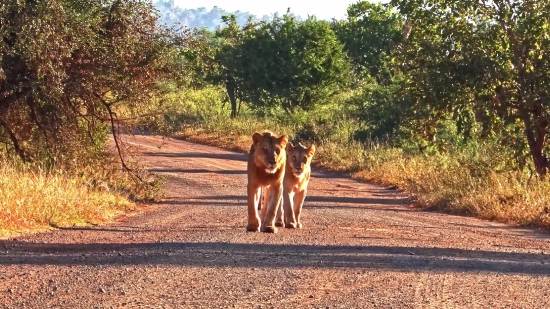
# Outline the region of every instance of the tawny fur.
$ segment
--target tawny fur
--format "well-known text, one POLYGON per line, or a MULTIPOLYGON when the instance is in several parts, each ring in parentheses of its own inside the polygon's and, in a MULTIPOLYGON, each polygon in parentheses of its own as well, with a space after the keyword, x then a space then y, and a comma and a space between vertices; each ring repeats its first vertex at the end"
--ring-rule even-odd
POLYGON ((306 196, 311 173, 311 162, 315 152, 315 146, 306 147, 300 143, 295 146, 291 143, 286 146, 287 158, 283 183, 283 204, 282 211, 277 214, 277 221, 282 221, 284 215, 284 226, 287 228, 302 228, 301 215, 303 205, 306 196))
POLYGON ((286 154, 285 148, 288 141, 287 135, 277 137, 271 132, 267 131, 262 133, 255 132, 252 137, 253 143, 250 150, 247 167, 248 183, 247 187, 248 203, 248 218, 247 231, 258 231, 276 233, 277 229, 275 225, 275 216, 282 201, 283 185, 283 180, 285 172, 286 154), (264 196, 264 207, 260 206, 262 192, 264 196), (258 210, 261 210, 261 218, 258 210))

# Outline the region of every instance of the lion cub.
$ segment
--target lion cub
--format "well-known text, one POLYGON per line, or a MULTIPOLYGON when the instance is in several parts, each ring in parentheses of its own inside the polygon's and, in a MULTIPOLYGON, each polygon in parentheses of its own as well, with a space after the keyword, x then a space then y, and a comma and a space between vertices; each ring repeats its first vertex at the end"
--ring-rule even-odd
POLYGON ((303 205, 306 195, 311 172, 311 161, 315 152, 315 147, 313 144, 308 148, 299 143, 295 147, 291 142, 286 146, 287 160, 286 169, 283 182, 283 212, 278 214, 278 221, 282 221, 282 216, 284 215, 285 228, 302 228, 300 217, 303 205))
POLYGON ((283 179, 285 172, 286 154, 285 149, 288 139, 286 135, 277 138, 272 132, 267 131, 262 133, 255 132, 252 137, 253 143, 250 150, 247 167, 248 183, 247 187, 248 203, 248 223, 246 229, 248 231, 256 232, 260 230, 263 232, 276 233, 277 229, 275 226, 275 216, 282 200, 283 188, 283 179), (267 201, 261 209, 262 214, 261 220, 258 211, 260 208, 260 199, 263 193, 264 197, 264 201, 267 201))

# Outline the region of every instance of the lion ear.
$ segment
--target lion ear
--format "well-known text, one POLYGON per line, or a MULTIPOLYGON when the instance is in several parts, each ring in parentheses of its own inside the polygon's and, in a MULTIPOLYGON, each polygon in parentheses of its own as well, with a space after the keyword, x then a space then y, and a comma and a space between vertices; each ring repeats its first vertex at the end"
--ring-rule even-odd
POLYGON ((309 157, 312 157, 314 154, 316 150, 316 148, 314 144, 311 144, 309 148, 308 149, 307 153, 309 157))
POLYGON ((279 137, 279 141, 280 145, 284 148, 287 145, 288 141, 288 136, 286 135, 281 135, 283 136, 279 137))
POLYGON ((255 132, 252 137, 253 143, 256 144, 257 144, 263 141, 263 135, 261 133, 257 132, 255 132))
POLYGON ((288 152, 292 152, 295 146, 291 143, 293 142, 289 142, 288 144, 287 142, 286 149, 288 152))

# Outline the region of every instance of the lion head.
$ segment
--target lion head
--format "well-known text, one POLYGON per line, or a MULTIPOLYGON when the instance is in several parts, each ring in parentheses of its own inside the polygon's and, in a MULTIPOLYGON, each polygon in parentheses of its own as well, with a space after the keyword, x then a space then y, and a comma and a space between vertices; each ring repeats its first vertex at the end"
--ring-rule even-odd
POLYGON ((278 138, 271 132, 267 132, 259 133, 257 132, 253 134, 253 147, 255 148, 254 155, 254 161, 256 166, 264 169, 266 173, 272 174, 276 173, 279 169, 285 165, 286 159, 285 148, 289 139, 285 134, 278 138))
POLYGON ((315 152, 315 146, 313 145, 306 147, 300 143, 296 145, 289 143, 286 147, 286 149, 289 165, 292 169, 293 175, 299 176, 310 166, 312 158, 315 152))

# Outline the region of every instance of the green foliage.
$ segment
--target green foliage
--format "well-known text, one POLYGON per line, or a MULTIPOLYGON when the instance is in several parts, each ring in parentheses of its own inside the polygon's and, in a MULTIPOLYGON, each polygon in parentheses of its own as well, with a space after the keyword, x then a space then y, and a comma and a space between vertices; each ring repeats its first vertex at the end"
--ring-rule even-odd
MULTIPOLYGON (((349 6, 347 19, 330 23, 312 18, 302 22, 287 14, 270 22, 248 23, 246 27, 239 27, 234 16, 224 18, 225 27, 218 29, 215 38, 208 39, 213 51, 210 83, 225 85, 230 100, 236 111, 236 101, 245 102, 261 117, 273 116, 273 110, 300 111, 313 110, 317 103, 328 102, 332 95, 346 90, 353 95, 339 108, 347 113, 342 121, 355 121, 353 136, 359 141, 387 139, 392 145, 429 153, 445 152, 451 145, 463 145, 472 142, 495 141, 514 150, 507 152, 517 168, 524 168, 532 160, 539 174, 544 175, 548 166, 546 132, 550 123, 546 90, 550 80, 547 73, 549 59, 545 51, 549 50, 548 9, 550 1, 535 2, 501 1, 489 3, 478 1, 460 3, 446 0, 428 0, 424 1, 394 0, 388 5, 360 1, 349 6), (354 83, 349 84, 349 58, 353 71, 354 83), (345 89, 350 85, 359 89, 345 89)), ((313 136, 312 132, 325 125, 327 120, 317 119, 318 123, 311 123, 301 128, 305 136, 313 136)))
POLYGON ((251 130, 262 130, 268 128, 276 132, 285 132, 293 139, 312 141, 320 143, 343 142, 352 142, 352 134, 357 128, 357 123, 348 119, 347 102, 349 95, 345 94, 335 96, 331 104, 317 106, 313 109, 308 111, 297 109, 291 115, 281 108, 266 109, 264 114, 259 115, 257 108, 252 108, 247 104, 243 104, 242 111, 238 118, 231 119, 229 112, 230 107, 225 104, 220 104, 223 99, 223 88, 210 86, 198 90, 179 92, 165 96, 167 109, 163 124, 168 127, 171 133, 191 128, 211 132, 224 129, 232 135, 248 135, 251 130))
POLYGON ((219 28, 213 33, 205 29, 195 29, 192 36, 195 44, 191 45, 184 51, 184 55, 191 72, 191 86, 196 87, 203 87, 207 84, 216 85, 223 85, 226 89, 228 98, 231 103, 231 117, 236 117, 238 112, 237 107, 237 100, 243 100, 243 91, 246 87, 247 80, 243 79, 240 73, 242 69, 239 59, 243 57, 243 51, 241 47, 247 36, 250 36, 257 24, 251 22, 252 18, 251 15, 248 21, 241 29, 237 23, 236 15, 223 15, 222 20, 225 26, 219 28))
POLYGON ((292 15, 287 14, 281 17, 275 17, 271 23, 263 23, 249 36, 245 39, 241 47, 238 76, 245 82, 246 87, 243 91, 248 101, 256 106, 265 107, 271 107, 280 106, 286 110, 291 111, 298 107, 305 109, 309 109, 317 103, 325 101, 342 89, 348 79, 349 65, 341 44, 327 22, 318 20, 312 17, 303 22, 297 21, 292 15))
POLYGON ((359 76, 363 76, 365 73, 374 78, 378 83, 385 84, 389 83, 396 67, 391 65, 391 54, 395 47, 402 42, 403 36, 402 29, 404 25, 403 16, 386 5, 378 3, 372 3, 365 1, 360 1, 349 6, 347 11, 348 19, 340 21, 333 21, 333 27, 339 38, 344 44, 346 51, 352 60, 354 65, 354 70, 359 76))
POLYGON ((361 122, 362 128, 355 133, 355 138, 360 141, 377 140, 384 139, 393 140, 397 145, 400 139, 400 135, 408 123, 406 117, 413 113, 410 109, 410 104, 407 100, 408 98, 400 94, 401 85, 398 81, 390 85, 384 86, 375 83, 366 85, 359 94, 350 99, 350 104, 356 106, 355 115, 361 122))
POLYGON ((343 89, 349 78, 350 68, 346 54, 328 22, 310 18, 305 21, 298 21, 289 13, 281 17, 276 16, 272 22, 253 23, 250 19, 242 28, 238 26, 235 16, 222 16, 224 27, 218 28, 214 36, 208 36, 203 29, 195 35, 200 44, 186 51, 186 57, 191 66, 195 68, 195 78, 202 76, 205 81, 214 85, 224 85, 232 107, 231 116, 237 116, 237 102, 246 101, 258 108, 281 107, 289 112, 298 108, 308 109, 318 103, 323 102, 343 89))
POLYGON ((546 140, 547 129, 550 122, 548 94, 550 61, 547 52, 550 48, 550 30, 548 24, 550 17, 550 1, 468 1, 464 2, 437 0, 421 1, 395 0, 391 2, 412 22, 413 29, 400 58, 408 75, 407 89, 415 105, 426 107, 437 117, 456 119, 462 132, 468 137, 475 133, 475 121, 479 122, 483 130, 479 133, 483 137, 498 135, 503 143, 509 143, 517 149, 516 158, 521 162, 528 151, 539 174, 545 175, 549 165, 544 153, 549 149, 546 140))
POLYGON ((162 92, 158 81, 167 80, 179 81, 181 70, 178 64, 179 53, 175 47, 183 43, 184 38, 156 25, 157 17, 148 1, 53 0, 49 1, 9 1, 0 7, 0 143, 5 144, 8 154, 18 154, 24 161, 46 159, 68 165, 76 159, 83 160, 88 157, 103 154, 107 122, 116 134, 118 114, 140 115, 145 110, 153 95, 162 92))
POLYGON ((185 66, 187 85, 193 88, 201 88, 211 84, 219 83, 219 79, 218 66, 215 57, 218 50, 217 42, 215 38, 215 33, 203 28, 199 29, 193 29, 190 35, 190 44, 186 48, 182 50, 183 61, 185 66))

